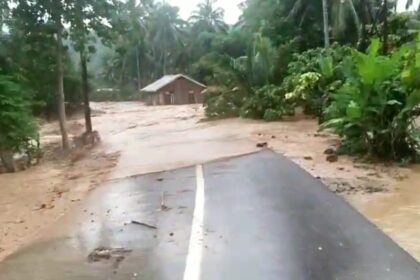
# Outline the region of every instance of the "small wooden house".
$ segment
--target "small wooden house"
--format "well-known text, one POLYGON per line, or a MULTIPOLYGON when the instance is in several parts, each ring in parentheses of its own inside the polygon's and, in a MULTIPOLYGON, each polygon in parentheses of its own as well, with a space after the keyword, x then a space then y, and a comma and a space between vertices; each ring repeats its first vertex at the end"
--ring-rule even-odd
POLYGON ((147 105, 171 105, 192 104, 203 103, 203 92, 207 87, 191 78, 181 74, 177 75, 167 75, 142 89, 141 92, 144 94, 147 105))

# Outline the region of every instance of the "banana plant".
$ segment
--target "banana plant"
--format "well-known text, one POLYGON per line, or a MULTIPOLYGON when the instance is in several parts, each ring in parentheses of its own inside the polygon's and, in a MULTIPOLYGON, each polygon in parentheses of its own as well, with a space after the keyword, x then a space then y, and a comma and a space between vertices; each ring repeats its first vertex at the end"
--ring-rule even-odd
POLYGON ((414 141, 412 123, 419 114, 418 109, 420 102, 420 84, 418 80, 420 69, 420 36, 415 48, 407 45, 400 48, 392 54, 387 56, 379 54, 381 46, 379 39, 374 39, 366 54, 354 50, 350 67, 352 71, 348 71, 346 83, 333 95, 333 101, 327 110, 328 121, 323 124, 322 128, 332 128, 343 137, 345 147, 351 152, 367 152, 372 155, 397 160, 412 157, 416 154, 418 142, 414 141))

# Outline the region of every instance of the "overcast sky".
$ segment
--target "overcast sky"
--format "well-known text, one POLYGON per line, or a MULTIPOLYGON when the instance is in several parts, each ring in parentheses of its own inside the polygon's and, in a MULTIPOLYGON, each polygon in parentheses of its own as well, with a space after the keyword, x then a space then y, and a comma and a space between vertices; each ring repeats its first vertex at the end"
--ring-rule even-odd
MULTIPOLYGON (((239 3, 243 2, 243 0, 218 0, 217 5, 221 7, 225 10, 225 21, 230 24, 236 23, 241 13, 240 9, 238 7, 239 3)), ((202 0, 165 0, 172 5, 180 7, 180 14, 183 19, 187 20, 190 16, 192 11, 196 10, 197 4, 202 0)), ((398 0, 398 11, 405 11, 406 0, 398 0)), ((420 0, 414 0, 414 5, 416 8, 419 4, 420 0)))
MULTIPOLYGON (((398 0, 398 5, 397 10, 400 11, 404 11, 405 9, 405 5, 406 7, 407 0, 398 0)), ((414 3, 413 7, 417 8, 419 4, 420 0, 414 0, 413 3, 414 3)))
MULTIPOLYGON (((240 9, 238 7, 239 3, 243 2, 243 0, 218 0, 216 4, 217 6, 222 7, 225 11, 225 21, 230 24, 236 23, 241 13, 240 9)), ((188 19, 193 11, 197 8, 197 4, 201 2, 201 0, 166 0, 169 4, 180 7, 180 14, 183 19, 188 19)))

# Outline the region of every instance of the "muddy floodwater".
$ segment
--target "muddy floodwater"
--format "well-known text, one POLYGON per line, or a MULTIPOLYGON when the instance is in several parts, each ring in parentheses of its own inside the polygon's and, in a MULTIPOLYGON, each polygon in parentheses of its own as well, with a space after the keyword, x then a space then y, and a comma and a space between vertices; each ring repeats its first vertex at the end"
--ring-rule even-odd
POLYGON ((350 201, 374 223, 395 240, 406 250, 420 260, 420 166, 414 166, 408 170, 404 179, 394 184, 393 189, 390 193, 378 194, 371 197, 361 197, 357 196, 350 201))
MULTIPOLYGON (((198 105, 147 107, 137 102, 106 102, 92 104, 94 129, 99 131, 103 142, 97 147, 64 158, 59 152, 60 139, 58 125, 54 123, 44 124, 41 129, 42 143, 46 150, 46 157, 40 165, 25 171, 14 174, 0 174, 0 259, 54 228, 55 221, 75 207, 82 207, 89 192, 107 180, 188 166, 213 160, 257 151, 256 143, 264 144, 289 158, 326 184, 332 191, 342 196, 416 258, 420 261, 420 166, 404 168, 392 165, 363 163, 352 157, 340 156, 337 161, 331 162, 326 159, 325 150, 337 148, 338 140, 334 135, 319 131, 317 120, 301 116, 279 122, 267 123, 253 120, 233 119, 205 121, 202 107, 198 105)), ((83 132, 83 116, 71 118, 69 124, 71 135, 77 135, 83 132)))

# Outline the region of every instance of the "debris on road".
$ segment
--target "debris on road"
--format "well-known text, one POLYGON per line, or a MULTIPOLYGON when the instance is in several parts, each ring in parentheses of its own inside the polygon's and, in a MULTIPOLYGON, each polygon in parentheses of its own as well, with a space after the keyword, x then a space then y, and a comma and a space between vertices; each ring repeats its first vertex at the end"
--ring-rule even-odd
POLYGON ((140 225, 151 229, 157 229, 157 227, 149 224, 133 220, 132 219, 131 223, 136 225, 140 225))
POLYGON ((109 248, 104 247, 100 247, 98 248, 97 248, 92 252, 88 255, 88 261, 91 262, 98 262, 102 260, 109 260, 111 257, 111 249, 109 248))
POLYGON ((324 154, 328 155, 332 155, 336 154, 336 152, 333 148, 329 148, 325 150, 324 153, 324 154))
POLYGON ((46 204, 44 203, 34 208, 33 210, 36 211, 44 209, 50 209, 54 208, 54 205, 52 204, 46 204))
POLYGON ((309 156, 305 156, 304 159, 307 160, 313 160, 313 157, 309 156))
POLYGON ((326 158, 327 161, 331 163, 337 162, 338 160, 338 156, 335 154, 330 154, 332 155, 328 155, 326 158))
POLYGON ((133 251, 128 249, 122 248, 114 248, 102 247, 98 247, 89 254, 87 258, 89 262, 93 263, 94 262, 106 261, 113 260, 113 264, 112 264, 114 269, 117 269, 122 261, 125 259, 125 255, 126 255, 132 252, 133 251))
POLYGON ((161 206, 160 211, 167 211, 171 209, 170 207, 169 209, 169 207, 165 205, 165 194, 167 193, 163 192, 162 194, 161 201, 161 206))
POLYGON ((267 142, 263 142, 262 143, 258 143, 257 142, 256 147, 260 148, 263 148, 268 147, 268 143, 267 142))

